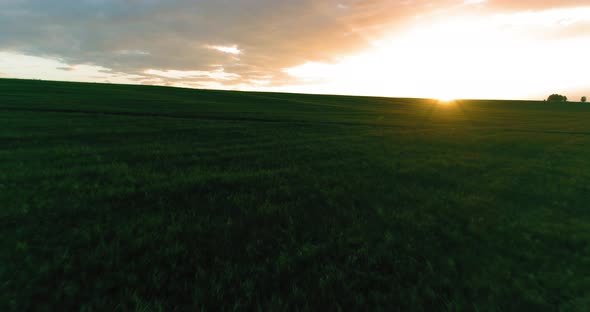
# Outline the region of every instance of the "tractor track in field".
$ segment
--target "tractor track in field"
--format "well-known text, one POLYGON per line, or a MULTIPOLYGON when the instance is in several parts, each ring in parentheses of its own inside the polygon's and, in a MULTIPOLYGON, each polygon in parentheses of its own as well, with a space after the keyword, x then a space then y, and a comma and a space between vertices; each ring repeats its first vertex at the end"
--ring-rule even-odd
POLYGON ((0 107, 0 111, 11 111, 30 112, 53 113, 78 114, 115 116, 132 117, 145 117, 168 118, 195 120, 202 120, 213 121, 217 120, 224 121, 251 122, 278 123, 312 124, 327 125, 358 126, 380 127, 419 130, 431 129, 431 127, 420 128, 397 125, 380 124, 331 121, 321 121, 279 118, 242 117, 236 116, 227 117, 216 115, 205 115, 191 114, 185 115, 161 113, 132 112, 128 111, 102 111, 82 110, 66 109, 32 108, 6 107, 0 107))
POLYGON ((227 117, 211 115, 198 115, 192 114, 188 115, 184 115, 161 113, 135 112, 125 111, 101 111, 83 110, 65 109, 31 108, 7 107, 0 107, 0 110, 9 111, 35 112, 54 113, 84 114, 93 115, 127 116, 132 117, 159 117, 166 118, 189 119, 217 120, 238 121, 269 122, 302 122, 302 121, 286 119, 274 119, 250 117, 227 117))
POLYGON ((576 131, 554 130, 544 130, 538 129, 540 130, 519 129, 503 129, 504 131, 511 132, 530 133, 545 134, 549 134, 570 135, 590 135, 590 132, 584 131, 576 131))

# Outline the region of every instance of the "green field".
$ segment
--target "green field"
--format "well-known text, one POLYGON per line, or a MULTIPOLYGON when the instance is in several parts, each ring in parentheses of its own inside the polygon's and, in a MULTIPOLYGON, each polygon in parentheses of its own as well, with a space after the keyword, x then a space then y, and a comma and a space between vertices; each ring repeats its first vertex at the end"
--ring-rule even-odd
POLYGON ((160 87, 51 82, 2 79, 0 83, 0 311, 129 311, 307 310, 432 311, 590 311, 590 104, 510 101, 459 101, 445 105, 429 100, 192 90, 160 87))

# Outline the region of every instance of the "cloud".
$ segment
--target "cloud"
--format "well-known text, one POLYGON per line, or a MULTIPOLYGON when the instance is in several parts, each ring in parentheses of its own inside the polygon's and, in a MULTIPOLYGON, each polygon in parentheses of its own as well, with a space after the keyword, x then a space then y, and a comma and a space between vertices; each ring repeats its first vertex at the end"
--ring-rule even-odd
MULTIPOLYGON (((330 62, 341 56, 366 48, 372 40, 401 20, 411 9, 407 4, 373 0, 341 1, 287 0, 282 1, 268 0, 207 0, 201 1, 177 0, 164 1, 154 0, 121 1, 116 0, 5 0, 0 3, 0 29, 11 30, 0 32, 0 50, 61 60, 68 64, 89 64, 141 76, 147 70, 207 71, 212 64, 222 64, 225 68, 242 77, 243 81, 258 80, 260 76, 272 76, 273 84, 282 84, 287 77, 281 69, 313 60, 330 62)), ((413 7, 422 7, 430 1, 414 1, 413 7)))
POLYGON ((528 31, 531 35, 544 40, 583 37, 588 38, 590 34, 590 6, 585 7, 571 8, 559 8, 543 10, 529 10, 511 14, 501 14, 496 16, 496 20, 502 24, 511 28, 515 31, 528 31))
POLYGON ((490 6, 498 10, 508 11, 525 10, 546 10, 558 8, 564 8, 583 7, 589 4, 587 0, 547 0, 543 1, 535 0, 490 0, 490 6))
POLYGON ((489 2, 486 0, 464 0, 464 2, 467 6, 468 5, 483 4, 489 2))
POLYGON ((164 71, 160 70, 150 69, 144 71, 144 74, 149 75, 162 77, 166 78, 177 79, 186 79, 209 78, 215 80, 234 80, 240 78, 240 75, 232 73, 225 72, 223 68, 213 71, 191 71, 169 70, 164 71))
POLYGON ((219 51, 219 52, 226 53, 230 54, 237 55, 241 54, 242 52, 236 45, 230 46, 222 46, 208 45, 207 48, 219 51))
POLYGON ((565 8, 542 10, 535 11, 530 10, 514 13, 496 15, 498 21, 507 25, 526 26, 554 27, 557 26, 569 26, 581 23, 590 23, 590 5, 589 7, 573 8, 565 8))

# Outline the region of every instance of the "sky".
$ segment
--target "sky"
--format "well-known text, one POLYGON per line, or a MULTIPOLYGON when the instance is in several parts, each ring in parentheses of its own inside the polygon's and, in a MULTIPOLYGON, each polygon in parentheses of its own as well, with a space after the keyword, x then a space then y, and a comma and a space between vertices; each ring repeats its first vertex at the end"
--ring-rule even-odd
POLYGON ((541 99, 552 93, 561 93, 574 100, 590 93, 590 0, 279 0, 0 0, 0 77, 77 81, 165 85, 194 88, 388 96, 450 99, 465 98, 521 99, 541 99))

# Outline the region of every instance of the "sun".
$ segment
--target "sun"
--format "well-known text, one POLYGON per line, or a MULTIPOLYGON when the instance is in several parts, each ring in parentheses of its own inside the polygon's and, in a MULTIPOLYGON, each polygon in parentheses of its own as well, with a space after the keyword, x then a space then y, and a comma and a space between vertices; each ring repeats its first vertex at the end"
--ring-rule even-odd
POLYGON ((439 103, 444 104, 448 104, 454 102, 456 99, 452 97, 448 96, 443 96, 438 98, 439 103))

